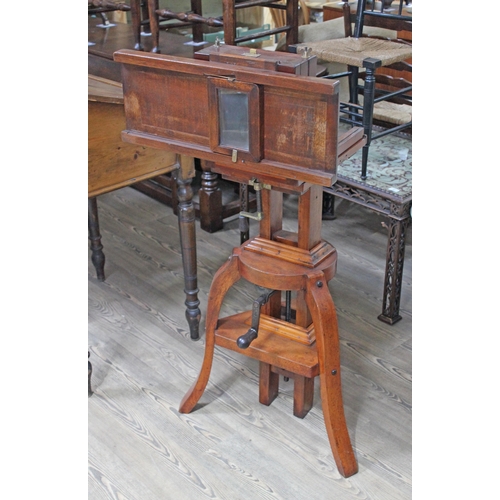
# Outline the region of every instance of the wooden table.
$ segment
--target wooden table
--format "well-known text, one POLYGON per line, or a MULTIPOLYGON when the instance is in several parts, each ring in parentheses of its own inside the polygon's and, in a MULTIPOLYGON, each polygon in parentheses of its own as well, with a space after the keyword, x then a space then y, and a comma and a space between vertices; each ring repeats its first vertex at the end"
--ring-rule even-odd
POLYGON ((88 141, 89 145, 88 166, 89 234, 93 262, 99 280, 104 280, 104 256, 99 228, 96 196, 166 173, 176 172, 178 187, 178 212, 186 295, 186 315, 189 325, 191 338, 195 340, 199 338, 199 327, 200 315, 197 284, 196 251, 194 211, 192 200, 191 180, 194 176, 194 159, 148 147, 125 144, 121 138, 121 132, 126 128, 122 84, 89 75, 88 96, 88 141))
MULTIPOLYGON (((113 53, 120 49, 133 49, 135 40, 131 24, 117 23, 112 27, 107 29, 98 27, 100 19, 89 17, 88 24, 88 73, 94 75, 121 83, 121 66, 113 60, 113 53)), ((211 233, 223 228, 223 219, 239 214, 240 209, 240 200, 236 199, 223 203, 219 183, 218 175, 212 173, 208 170, 202 170, 201 175, 201 200, 194 202, 195 214, 200 220, 201 229, 211 233)), ((138 190, 164 204, 173 208, 174 213, 178 214, 177 199, 178 201, 177 184, 170 174, 166 174, 143 180, 134 184, 133 188, 138 190)), ((200 45, 185 45, 190 41, 187 37, 160 30, 160 49, 162 54, 193 58, 195 52, 214 45, 210 43, 200 45)), ((144 36, 140 39, 146 53, 153 49, 153 41, 151 37, 144 36)))
MULTIPOLYGON (((350 201, 365 207, 376 213, 386 216, 388 221, 387 228, 388 233, 387 240, 386 263, 382 299, 382 312, 377 318, 386 323, 393 324, 401 320, 400 307, 407 230, 411 222, 412 192, 411 167, 407 167, 405 162, 398 163, 384 162, 378 158, 377 148, 371 148, 371 156, 368 167, 371 174, 367 180, 361 180, 359 174, 361 161, 358 155, 339 166, 337 181, 331 188, 325 188, 325 192, 340 198, 350 201)), ((384 141, 392 139, 388 135, 384 141)))

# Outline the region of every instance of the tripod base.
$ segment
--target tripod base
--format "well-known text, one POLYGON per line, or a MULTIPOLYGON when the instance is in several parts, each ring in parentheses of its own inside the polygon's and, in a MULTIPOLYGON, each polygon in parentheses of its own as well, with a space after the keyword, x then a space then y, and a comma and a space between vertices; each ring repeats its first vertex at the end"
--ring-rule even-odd
POLYGON ((329 243, 323 242, 321 256, 312 267, 280 259, 282 244, 269 240, 265 255, 256 250, 256 238, 233 250, 232 257, 216 272, 210 289, 207 306, 205 355, 199 377, 182 400, 179 410, 182 414, 192 411, 202 395, 208 382, 212 364, 215 344, 258 359, 261 363, 260 401, 265 404, 270 404, 277 394, 277 376, 282 373, 294 377, 298 396, 295 406, 297 416, 305 416, 312 405, 311 381, 316 375, 320 377, 321 395, 325 424, 333 455, 340 472, 345 478, 355 474, 358 468, 348 433, 343 409, 340 371, 340 359, 337 318, 335 308, 328 287, 328 281, 334 277, 336 266, 336 251, 329 243), (278 319, 275 332, 259 328, 259 335, 246 350, 238 349, 236 339, 248 329, 249 312, 243 313, 219 320, 219 313, 226 293, 241 277, 260 287, 278 290, 295 290, 303 293, 305 303, 311 315, 316 340, 315 344, 309 345, 289 339, 284 331, 291 328, 285 321, 281 328, 278 319), (269 252, 269 246, 274 248, 276 252, 269 252))

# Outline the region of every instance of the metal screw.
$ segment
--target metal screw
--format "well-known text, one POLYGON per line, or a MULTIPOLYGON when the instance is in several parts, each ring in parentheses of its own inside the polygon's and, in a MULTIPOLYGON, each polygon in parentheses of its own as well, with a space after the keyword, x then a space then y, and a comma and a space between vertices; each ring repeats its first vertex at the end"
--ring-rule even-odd
POLYGON ((316 284, 318 288, 321 288, 323 286, 323 282, 321 281, 317 281, 317 282, 316 284))
POLYGON ((335 369, 331 371, 332 376, 333 375, 336 375, 337 374, 337 370, 335 369))

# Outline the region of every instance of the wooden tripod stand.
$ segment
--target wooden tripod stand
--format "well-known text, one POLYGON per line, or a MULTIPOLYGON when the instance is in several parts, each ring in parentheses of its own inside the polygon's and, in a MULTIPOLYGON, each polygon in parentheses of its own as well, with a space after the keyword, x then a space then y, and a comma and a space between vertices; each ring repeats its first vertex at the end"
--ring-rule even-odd
POLYGON ((282 230, 282 191, 262 189, 264 219, 260 222, 260 234, 234 249, 230 258, 216 273, 211 286, 207 306, 205 355, 199 377, 182 400, 179 411, 184 414, 192 411, 205 389, 210 375, 215 345, 237 351, 260 361, 259 402, 270 405, 278 393, 279 376, 283 375, 294 379, 294 415, 303 418, 313 405, 314 376, 320 376, 321 396, 326 428, 337 467, 343 476, 347 477, 356 473, 358 469, 347 429, 342 402, 339 344, 336 311, 327 285, 336 272, 337 254, 335 248, 320 238, 321 225, 322 191, 321 186, 310 186, 299 198, 298 233, 292 234, 282 230), (297 292, 294 307, 295 319, 293 323, 282 318, 281 293, 274 293, 262 307, 258 329, 258 335, 245 350, 238 347, 238 341, 249 329, 252 314, 251 310, 219 320, 219 312, 226 293, 241 278, 261 287, 273 290, 297 292))
POLYGON ((122 133, 123 140, 136 144, 147 145, 199 158, 210 163, 210 170, 239 183, 253 184, 258 196, 260 234, 234 249, 230 259, 216 272, 210 289, 207 306, 205 354, 199 377, 182 400, 179 411, 183 413, 191 412, 202 395, 209 380, 215 345, 239 351, 260 361, 260 402, 269 406, 277 395, 279 374, 294 378, 294 415, 303 418, 312 406, 314 378, 320 376, 322 405, 330 445, 340 473, 347 478, 358 471, 345 420, 342 399, 337 318, 328 283, 335 275, 337 254, 335 248, 321 237, 322 188, 335 182, 337 162, 351 155, 362 147, 366 140, 360 127, 338 138, 338 82, 329 82, 310 77, 289 75, 266 69, 268 62, 253 53, 242 53, 237 64, 192 60, 123 50, 115 53, 115 60, 122 63, 127 130, 122 133), (219 314, 225 295, 240 278, 270 291, 254 302, 253 310, 219 320, 219 314), (298 229, 295 233, 283 230, 283 193, 298 194, 298 229), (284 318, 281 313, 283 291, 286 296, 284 318), (295 296, 292 308, 292 292, 295 296))

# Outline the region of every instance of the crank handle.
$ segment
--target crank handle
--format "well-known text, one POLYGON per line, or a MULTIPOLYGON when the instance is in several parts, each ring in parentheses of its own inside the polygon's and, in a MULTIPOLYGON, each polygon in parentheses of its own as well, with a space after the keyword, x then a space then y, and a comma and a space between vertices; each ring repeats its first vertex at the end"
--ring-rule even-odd
POLYGON ((251 342, 257 338, 258 337, 258 333, 256 329, 252 327, 251 327, 246 334, 240 336, 237 340, 237 344, 240 349, 246 349, 250 346, 251 342))
POLYGON ((250 345, 252 341, 258 337, 258 331, 260 319, 260 314, 262 305, 266 304, 271 296, 277 291, 275 290, 270 290, 272 291, 266 292, 254 300, 252 308, 252 321, 251 326, 247 333, 240 336, 237 340, 237 344, 239 348, 243 349, 247 349, 250 345))

